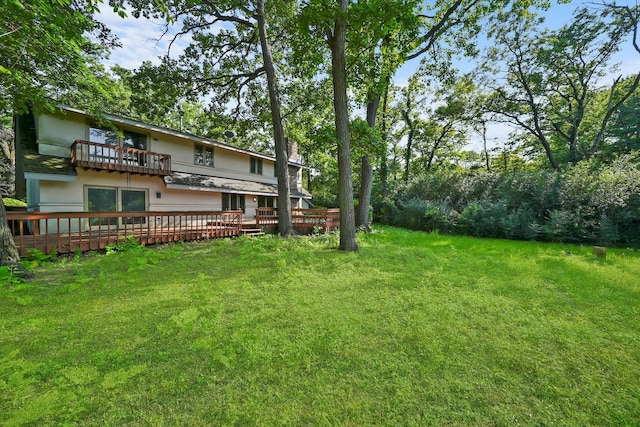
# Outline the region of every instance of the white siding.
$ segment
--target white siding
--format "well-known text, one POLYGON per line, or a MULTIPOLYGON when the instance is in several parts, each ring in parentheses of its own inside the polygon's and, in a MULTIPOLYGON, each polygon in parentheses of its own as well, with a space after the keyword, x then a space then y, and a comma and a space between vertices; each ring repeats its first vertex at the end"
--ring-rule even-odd
POLYGON ((70 158, 70 148, 73 142, 78 139, 86 139, 87 129, 84 116, 73 113, 68 113, 64 116, 42 115, 36 116, 36 125, 39 148, 39 153, 42 154, 70 158))
MULTIPOLYGON (((86 186, 143 189, 148 193, 147 210, 160 211, 187 210, 191 211, 214 210, 222 210, 221 192, 171 189, 167 189, 161 177, 103 171, 84 170, 78 167, 76 180, 71 182, 49 181, 34 181, 30 188, 34 194, 39 190, 38 208, 43 212, 61 212, 65 211, 78 212, 86 210, 86 186)), ((275 185, 278 181, 274 175, 275 161, 262 157, 262 174, 250 173, 251 154, 240 152, 220 146, 214 146, 214 167, 194 164, 194 141, 188 138, 170 134, 147 126, 115 125, 119 128, 148 135, 148 149, 153 152, 171 155, 172 170, 179 172, 220 177, 275 185)), ((56 116, 45 114, 36 116, 36 125, 40 154, 69 157, 71 144, 77 139, 88 140, 88 124, 92 122, 87 116, 70 111, 65 114, 56 116)), ((258 198, 251 194, 245 194, 245 217, 254 217, 258 198)), ((205 146, 205 142, 197 142, 205 146)))

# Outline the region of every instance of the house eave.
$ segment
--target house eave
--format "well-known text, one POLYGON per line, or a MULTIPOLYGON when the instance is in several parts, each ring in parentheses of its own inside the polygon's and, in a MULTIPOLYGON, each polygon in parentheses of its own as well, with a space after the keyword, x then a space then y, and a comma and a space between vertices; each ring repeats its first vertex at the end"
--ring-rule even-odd
MULTIPOLYGON (((176 130, 161 126, 146 123, 106 113, 102 113, 102 117, 115 123, 127 126, 140 128, 182 139, 186 139, 191 141, 222 148, 227 150, 252 156, 275 162, 276 158, 266 154, 240 148, 218 141, 213 140, 185 132, 176 130)), ((61 110, 90 117, 95 117, 84 111, 64 105, 58 105, 57 108, 61 110)), ((297 162, 289 161, 288 164, 295 167, 307 167, 297 162)))
POLYGON ((55 174, 41 173, 25 172, 24 175, 25 179, 29 180, 50 181, 69 182, 73 182, 77 180, 77 176, 75 175, 55 174))
MULTIPOLYGON (((215 192, 264 196, 278 196, 278 191, 277 184, 271 184, 227 178, 202 175, 174 171, 171 176, 164 176, 165 185, 169 189, 215 192)), ((295 189, 290 192, 290 197, 307 199, 311 199, 311 195, 305 190, 299 191, 295 189)))

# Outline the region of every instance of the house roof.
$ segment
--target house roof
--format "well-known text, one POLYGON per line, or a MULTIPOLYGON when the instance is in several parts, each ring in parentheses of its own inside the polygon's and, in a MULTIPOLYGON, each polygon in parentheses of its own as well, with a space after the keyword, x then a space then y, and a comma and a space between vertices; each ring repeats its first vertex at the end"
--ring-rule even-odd
POLYGON ((71 163, 69 158, 65 158, 40 154, 30 150, 23 153, 23 167, 25 173, 61 175, 76 176, 77 174, 75 168, 71 163))
MULTIPOLYGON (((168 188, 185 189, 200 191, 208 191, 258 195, 278 196, 278 189, 276 184, 270 184, 226 178, 217 177, 179 172, 174 171, 171 175, 163 178, 168 188)), ((312 195, 305 190, 291 189, 291 197, 310 199, 312 195)))
MULTIPOLYGON (((209 145, 220 147, 228 150, 250 155, 268 160, 275 161, 275 157, 268 155, 237 147, 218 141, 213 140, 182 131, 179 131, 165 127, 137 121, 112 114, 102 113, 103 117, 112 122, 128 126, 141 128, 152 131, 209 145)), ((56 106, 61 110, 92 117, 92 115, 84 111, 63 105, 56 106)), ((306 167, 300 163, 290 161, 287 163, 300 167, 306 167)))

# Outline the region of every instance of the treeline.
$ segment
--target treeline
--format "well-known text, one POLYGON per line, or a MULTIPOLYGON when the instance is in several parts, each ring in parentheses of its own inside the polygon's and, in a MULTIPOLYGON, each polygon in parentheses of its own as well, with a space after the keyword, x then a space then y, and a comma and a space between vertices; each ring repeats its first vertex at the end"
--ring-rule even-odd
POLYGON ((602 165, 595 161, 584 161, 560 171, 546 170, 506 172, 470 172, 459 169, 438 171, 414 179, 402 185, 389 197, 375 201, 374 209, 376 221, 415 230, 475 236, 526 240, 613 245, 636 245, 640 243, 640 157, 637 153, 619 157, 609 164, 602 165))

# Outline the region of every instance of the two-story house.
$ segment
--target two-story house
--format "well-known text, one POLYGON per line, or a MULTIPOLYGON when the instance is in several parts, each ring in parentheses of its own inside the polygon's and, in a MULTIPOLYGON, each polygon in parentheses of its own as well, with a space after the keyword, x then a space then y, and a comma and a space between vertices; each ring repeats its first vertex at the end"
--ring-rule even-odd
MULTIPOLYGON (((187 133, 107 114, 99 121, 85 112, 69 107, 61 107, 56 112, 19 116, 16 128, 17 162, 16 169, 18 193, 25 192, 29 210, 43 212, 205 211, 243 210, 246 219, 252 219, 257 207, 275 207, 277 194, 274 157, 242 149, 187 133), (107 120, 112 126, 104 126, 107 120)), ((292 207, 308 208, 311 196, 301 185, 302 167, 295 150, 291 148, 289 165, 292 207)))

